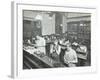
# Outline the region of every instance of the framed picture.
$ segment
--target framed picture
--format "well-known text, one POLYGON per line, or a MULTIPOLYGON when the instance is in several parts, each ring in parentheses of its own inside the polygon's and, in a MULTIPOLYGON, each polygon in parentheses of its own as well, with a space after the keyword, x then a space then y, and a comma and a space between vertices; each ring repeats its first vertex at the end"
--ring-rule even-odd
POLYGON ((53 75, 51 76, 58 75, 65 75, 75 73, 88 73, 95 72, 96 70, 96 56, 93 39, 95 35, 94 32, 95 27, 96 23, 96 8, 81 7, 66 5, 67 6, 51 5, 45 5, 31 4, 14 2, 12 4, 12 65, 12 69, 11 73, 12 77, 16 78, 17 77, 29 77, 46 76, 53 75))

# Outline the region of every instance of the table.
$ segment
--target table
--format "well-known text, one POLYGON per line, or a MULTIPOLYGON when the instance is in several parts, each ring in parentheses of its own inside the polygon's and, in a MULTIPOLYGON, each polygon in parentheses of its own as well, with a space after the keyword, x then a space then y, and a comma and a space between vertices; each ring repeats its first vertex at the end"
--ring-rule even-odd
MULTIPOLYGON (((41 57, 38 55, 34 53, 34 49, 24 49, 24 51, 25 51, 32 55, 47 65, 51 68, 56 67, 53 65, 59 62, 56 61, 55 61, 46 55, 45 55, 41 57)), ((59 66, 57 67, 65 67, 63 64, 59 63, 61 65, 59 66)), ((30 59, 29 58, 29 60, 30 60, 30 59)))

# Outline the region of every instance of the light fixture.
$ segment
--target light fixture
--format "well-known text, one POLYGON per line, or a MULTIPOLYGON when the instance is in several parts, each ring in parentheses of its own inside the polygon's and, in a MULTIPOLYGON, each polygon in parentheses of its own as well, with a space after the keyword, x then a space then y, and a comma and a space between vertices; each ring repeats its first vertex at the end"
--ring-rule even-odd
POLYGON ((81 26, 83 26, 82 22, 80 25, 81 26))
POLYGON ((61 27, 63 27, 63 24, 60 24, 61 27))
POLYGON ((38 14, 35 18, 37 20, 42 20, 42 16, 38 14))

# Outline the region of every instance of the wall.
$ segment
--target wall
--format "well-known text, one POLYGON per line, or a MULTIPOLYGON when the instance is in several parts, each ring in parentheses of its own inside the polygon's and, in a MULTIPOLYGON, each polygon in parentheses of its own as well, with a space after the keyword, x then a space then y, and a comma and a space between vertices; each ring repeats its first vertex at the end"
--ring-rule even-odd
POLYGON ((74 13, 70 12, 65 14, 63 13, 56 13, 51 17, 53 18, 49 19, 49 15, 45 13, 42 13, 34 11, 24 11, 24 18, 25 20, 29 20, 33 21, 37 15, 38 14, 40 14, 42 17, 43 18, 42 23, 42 35, 48 35, 56 33, 60 34, 59 33, 65 33, 67 30, 67 22, 75 21, 86 20, 90 20, 90 18, 91 20, 90 15, 89 13, 74 13), (62 32, 61 32, 61 28, 57 28, 60 26, 61 23, 63 25, 62 32), (89 16, 89 17, 81 17, 83 16, 89 16), (75 18, 78 17, 80 18, 75 18))
POLYGON ((63 26, 63 32, 64 34, 67 30, 67 19, 64 15, 63 18, 63 24, 62 22, 63 26))
POLYGON ((52 16, 52 18, 49 18, 49 14, 43 13, 32 11, 24 11, 24 20, 29 20, 33 21, 38 14, 41 15, 43 20, 41 20, 42 24, 42 35, 48 35, 56 33, 55 32, 55 15, 52 16))
POLYGON ((74 13, 70 12, 66 14, 63 16, 63 33, 67 31, 67 23, 69 22, 78 21, 82 21, 86 20, 87 21, 91 21, 91 14, 87 13, 74 13))
POLYGON ((42 34, 44 35, 48 35, 56 33, 55 32, 55 16, 54 14, 50 20, 49 17, 49 16, 45 14, 43 14, 42 27, 42 34))

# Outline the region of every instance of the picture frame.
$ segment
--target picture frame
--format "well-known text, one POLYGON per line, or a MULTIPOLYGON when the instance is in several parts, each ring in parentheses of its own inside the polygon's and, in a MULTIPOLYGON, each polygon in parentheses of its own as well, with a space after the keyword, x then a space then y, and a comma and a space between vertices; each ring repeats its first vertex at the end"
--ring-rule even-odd
POLYGON ((41 76, 41 77, 45 76, 49 76, 49 75, 53 76, 58 75, 62 75, 81 73, 89 73, 96 72, 97 66, 96 62, 96 58, 95 47, 94 48, 95 43, 93 41, 95 34, 95 28, 94 28, 96 24, 96 8, 89 7, 89 8, 84 6, 82 7, 74 6, 70 5, 66 6, 60 5, 61 6, 57 5, 48 5, 34 4, 28 3, 12 2, 12 13, 11 11, 12 15, 12 36, 11 34, 12 38, 12 48, 11 59, 12 57, 11 62, 11 76, 14 78, 32 77, 37 77, 41 76), (63 68, 56 68, 50 69, 52 68, 44 69, 35 69, 27 70, 23 70, 23 31, 22 33, 23 29, 23 10, 27 10, 44 11, 52 11, 56 12, 54 11, 63 12, 71 12, 86 13, 90 13, 91 15, 91 66, 79 67, 63 68))

